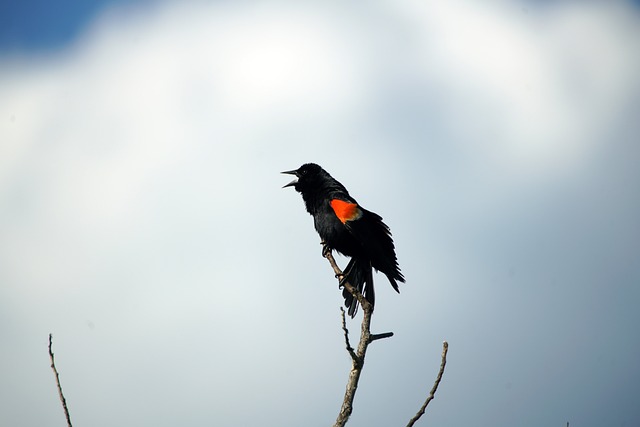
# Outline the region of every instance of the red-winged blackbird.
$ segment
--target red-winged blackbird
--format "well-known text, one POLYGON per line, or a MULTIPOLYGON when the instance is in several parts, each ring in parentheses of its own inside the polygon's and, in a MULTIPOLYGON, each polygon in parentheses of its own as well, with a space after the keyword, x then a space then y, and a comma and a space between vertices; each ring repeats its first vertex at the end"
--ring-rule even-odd
MULTIPOLYGON (((347 282, 359 290, 373 307, 375 300, 375 295, 373 283, 372 268, 385 274, 395 290, 399 292, 397 281, 405 282, 398 265, 393 241, 389 229, 380 216, 363 208, 349 194, 345 187, 317 164, 307 163, 296 170, 281 172, 294 175, 298 178, 283 187, 293 186, 302 196, 308 212, 313 216, 315 228, 327 248, 351 257, 340 284, 347 282)), ((344 288, 343 295, 350 316, 355 317, 359 302, 344 288)))

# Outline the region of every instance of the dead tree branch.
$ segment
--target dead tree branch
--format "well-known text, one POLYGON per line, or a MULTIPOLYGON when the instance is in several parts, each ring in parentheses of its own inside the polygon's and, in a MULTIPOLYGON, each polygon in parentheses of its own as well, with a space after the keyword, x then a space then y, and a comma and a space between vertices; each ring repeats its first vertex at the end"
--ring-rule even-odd
MULTIPOLYGON (((366 352, 369 345, 374 341, 381 339, 392 337, 394 333, 390 332, 378 334, 371 334, 370 327, 373 311, 373 307, 356 288, 346 281, 340 284, 356 298, 362 308, 363 314, 360 339, 356 350, 352 347, 349 338, 349 332, 346 325, 345 312, 341 306, 341 318, 346 348, 352 360, 352 366, 350 371, 343 401, 339 414, 333 427, 344 427, 353 411, 353 403, 364 363, 366 352)), ((448 350, 448 343, 444 340, 440 368, 434 384, 426 400, 418 412, 409 422, 408 427, 412 427, 425 412, 428 405, 434 397, 443 376, 446 364, 446 357, 448 350)), ((330 250, 324 245, 323 255, 329 262, 339 282, 343 277, 343 273, 337 264, 330 250)))
POLYGON ((425 412, 428 405, 434 398, 444 372, 446 364, 446 358, 448 350, 448 342, 444 340, 443 345, 443 349, 441 359, 441 363, 439 371, 433 386, 427 398, 422 406, 413 418, 411 419, 407 425, 407 427, 412 427, 425 412))
POLYGON ((58 372, 55 365, 54 356, 52 349, 52 334, 49 334, 49 343, 48 347, 51 363, 51 367, 55 375, 56 382, 59 395, 65 415, 68 427, 72 427, 72 422, 71 424, 70 416, 64 395, 62 389, 60 381, 58 372))
MULTIPOLYGON (((352 366, 350 371, 342 405, 335 423, 333 427, 343 427, 348 420, 353 410, 353 403, 364 363, 366 352, 369 345, 373 341, 393 336, 392 332, 380 334, 371 334, 370 329, 371 319, 373 311, 373 306, 366 300, 362 294, 349 283, 343 283, 343 286, 357 299, 361 306, 363 311, 363 316, 360 339, 356 351, 351 347, 346 326, 344 309, 341 308, 342 322, 342 327, 345 338, 346 347, 352 360, 352 366)), ((328 260, 332 267, 337 278, 340 279, 343 273, 337 265, 330 251, 324 250, 323 254, 328 260)))

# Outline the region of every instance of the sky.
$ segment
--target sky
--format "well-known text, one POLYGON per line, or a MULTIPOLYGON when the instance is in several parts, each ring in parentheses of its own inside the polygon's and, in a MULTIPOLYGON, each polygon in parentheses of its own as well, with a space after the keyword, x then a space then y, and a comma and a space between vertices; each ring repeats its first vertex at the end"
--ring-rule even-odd
MULTIPOLYGON (((370 346, 349 426, 406 425, 425 399, 438 371, 443 340, 450 342, 448 365, 438 392, 418 426, 640 426, 640 143, 640 6, 634 1, 383 1, 369 2, 215 1, 170 2, 136 1, 63 2, 3 2, 0 6, 0 383, 0 425, 65 425, 47 352, 48 334, 53 332, 56 361, 73 423, 81 426, 332 425, 339 411, 350 365, 340 326, 341 295, 299 194, 282 186, 291 180, 278 172, 317 162, 345 185, 360 204, 384 217, 394 235, 399 262, 407 281, 399 295, 377 274, 373 333, 393 331, 395 336, 370 346)), ((347 322, 355 342, 360 318, 347 322)))

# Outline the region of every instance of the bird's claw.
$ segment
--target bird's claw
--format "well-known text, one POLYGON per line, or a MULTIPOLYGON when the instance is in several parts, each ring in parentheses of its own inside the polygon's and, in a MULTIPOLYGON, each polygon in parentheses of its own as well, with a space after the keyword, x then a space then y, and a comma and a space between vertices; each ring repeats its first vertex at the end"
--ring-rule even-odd
POLYGON ((324 241, 320 243, 323 245, 322 252, 322 256, 325 257, 327 257, 331 252, 332 250, 324 241))

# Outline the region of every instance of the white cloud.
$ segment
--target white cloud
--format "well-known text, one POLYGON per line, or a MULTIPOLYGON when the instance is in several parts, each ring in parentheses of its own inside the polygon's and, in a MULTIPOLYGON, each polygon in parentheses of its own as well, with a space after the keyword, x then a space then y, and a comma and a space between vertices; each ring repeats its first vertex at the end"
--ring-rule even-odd
POLYGON ((420 41, 418 48, 424 53, 416 55, 419 66, 431 84, 444 87, 449 128, 456 129, 468 146, 481 145, 479 152, 516 175, 520 173, 555 176, 565 170, 583 166, 600 149, 596 145, 606 143, 602 137, 619 111, 635 99, 640 89, 636 76, 640 68, 638 17, 631 5, 598 3, 580 4, 575 2, 551 4, 539 8, 534 5, 501 3, 483 4, 461 0, 441 3, 407 2, 396 3, 400 13, 411 17, 420 41))

